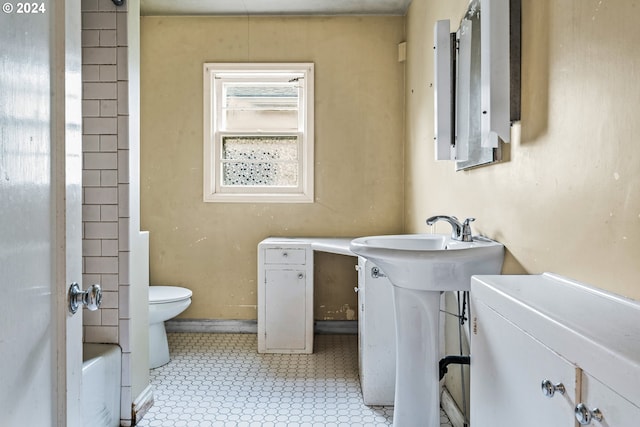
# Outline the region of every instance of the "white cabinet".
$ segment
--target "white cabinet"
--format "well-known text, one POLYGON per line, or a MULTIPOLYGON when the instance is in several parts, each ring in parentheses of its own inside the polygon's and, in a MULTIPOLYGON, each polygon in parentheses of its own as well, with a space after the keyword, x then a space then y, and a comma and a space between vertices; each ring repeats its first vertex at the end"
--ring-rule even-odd
POLYGON ((358 256, 358 308, 359 364, 360 380, 364 403, 368 405, 379 405, 386 406, 394 404, 395 384, 395 363, 396 359, 395 348, 395 322, 392 285, 388 280, 371 261, 358 256))
MULTIPOLYGON (((272 237, 264 240, 258 244, 258 353, 313 353, 314 316, 313 309, 313 251, 319 251, 356 257, 349 249, 350 238, 282 238, 272 237)), ((395 390, 395 322, 392 285, 384 275, 375 273, 377 267, 369 261, 358 258, 358 325, 360 377, 364 401, 366 405, 393 405, 395 390)), ((354 282, 343 284, 353 289, 354 282)))
POLYGON ((586 425, 605 427, 637 427, 640 422, 640 303, 551 274, 529 276, 474 276, 471 285, 472 316, 471 359, 471 422, 474 427, 499 427, 503 426, 536 427, 540 426, 571 427, 586 425), (547 393, 554 396, 545 396, 542 382, 549 380, 547 393), (584 414, 578 422, 580 412, 584 414))
POLYGON ((514 426, 523 427, 556 426, 573 426, 574 420, 576 369, 571 363, 517 327, 483 303, 475 302, 473 306, 476 319, 473 326, 471 362, 471 422, 474 427, 485 427, 514 426), (548 379, 553 385, 562 384, 566 390, 564 395, 556 392, 552 398, 545 397, 541 390, 541 382, 548 379))
POLYGON ((313 349, 313 267, 311 246, 307 244, 295 244, 289 245, 277 243, 260 243, 258 247, 258 352, 263 353, 312 353, 313 349))
MULTIPOLYGON (((636 427, 640 425, 640 408, 621 396, 603 383, 597 380, 587 373, 583 371, 582 376, 582 395, 580 401, 588 410, 592 411, 597 408, 603 414, 603 422, 592 421, 592 425, 599 425, 609 427, 636 427)), ((640 383, 635 385, 640 387, 640 383)))

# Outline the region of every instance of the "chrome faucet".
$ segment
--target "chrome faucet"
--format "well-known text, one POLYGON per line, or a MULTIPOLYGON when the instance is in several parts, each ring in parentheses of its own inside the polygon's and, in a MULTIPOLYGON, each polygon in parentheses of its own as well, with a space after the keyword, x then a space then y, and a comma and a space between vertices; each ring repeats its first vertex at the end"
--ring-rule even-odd
POLYGON ((445 221, 449 223, 452 227, 452 231, 451 238, 454 240, 469 242, 473 241, 472 236, 470 222, 475 221, 475 218, 468 218, 462 223, 454 216, 439 215, 431 217, 426 220, 427 225, 432 225, 439 221, 445 221))

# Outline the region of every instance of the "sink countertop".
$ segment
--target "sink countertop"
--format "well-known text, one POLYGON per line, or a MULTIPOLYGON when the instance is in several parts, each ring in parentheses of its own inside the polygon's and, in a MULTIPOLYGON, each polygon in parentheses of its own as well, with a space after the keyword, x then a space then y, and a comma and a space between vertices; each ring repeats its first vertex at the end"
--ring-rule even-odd
POLYGON ((259 243, 263 244, 303 244, 310 245, 313 250, 316 251, 332 253, 350 256, 358 256, 349 249, 350 242, 356 237, 270 237, 259 243))

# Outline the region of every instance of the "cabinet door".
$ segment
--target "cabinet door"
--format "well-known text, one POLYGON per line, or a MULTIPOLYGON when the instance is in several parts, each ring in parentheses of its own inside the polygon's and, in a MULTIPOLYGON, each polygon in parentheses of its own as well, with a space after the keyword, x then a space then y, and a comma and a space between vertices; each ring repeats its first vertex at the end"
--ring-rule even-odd
POLYGON ((640 409, 636 406, 587 373, 583 373, 582 394, 581 402, 584 403, 589 410, 599 409, 603 417, 603 422, 592 420, 590 425, 594 426, 619 427, 635 427, 640 425, 640 409))
POLYGON ((359 346, 360 378, 364 404, 369 405, 393 405, 395 392, 395 375, 396 353, 395 318, 392 286, 386 277, 373 277, 371 273, 375 265, 369 261, 359 258, 359 288, 358 297, 360 309, 358 322, 359 336, 359 346))
POLYGON ((473 333, 471 341, 471 422, 474 427, 538 427, 543 426, 574 427, 575 388, 576 370, 573 365, 478 300, 474 300, 474 314, 473 333), (557 393, 551 398, 544 396, 541 389, 541 382, 547 379, 554 383, 562 383, 566 389, 564 395, 557 393))
POLYGON ((294 269, 290 270, 280 269, 266 269, 265 274, 265 337, 267 350, 305 350, 305 330, 307 315, 313 315, 307 313, 305 269, 294 269))

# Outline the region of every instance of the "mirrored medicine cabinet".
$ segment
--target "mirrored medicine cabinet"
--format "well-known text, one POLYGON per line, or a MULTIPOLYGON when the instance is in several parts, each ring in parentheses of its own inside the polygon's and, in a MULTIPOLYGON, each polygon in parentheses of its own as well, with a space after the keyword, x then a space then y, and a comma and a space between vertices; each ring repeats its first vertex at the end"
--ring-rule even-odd
POLYGON ((453 160, 456 164, 456 170, 465 170, 502 160, 502 143, 510 141, 510 125, 520 120, 520 46, 521 0, 471 0, 455 32, 450 32, 449 20, 438 21, 434 28, 435 104, 435 160, 453 160))

